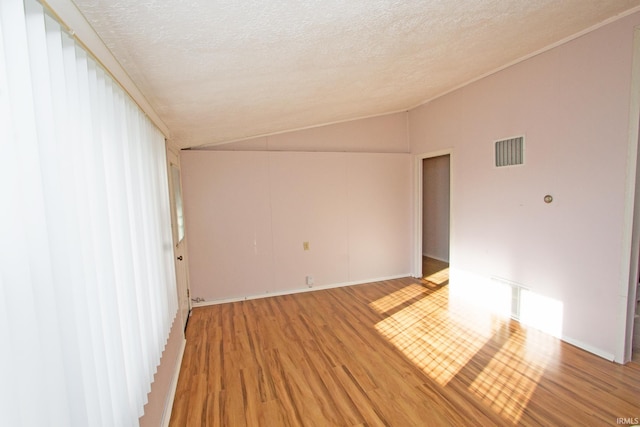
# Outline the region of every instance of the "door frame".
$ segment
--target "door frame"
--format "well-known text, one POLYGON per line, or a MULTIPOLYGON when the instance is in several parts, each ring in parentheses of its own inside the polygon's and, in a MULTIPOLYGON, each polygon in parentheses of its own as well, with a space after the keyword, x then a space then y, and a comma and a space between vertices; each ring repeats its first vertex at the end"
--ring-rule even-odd
POLYGON ((182 324, 182 328, 186 330, 187 323, 192 310, 190 295, 189 276, 187 246, 186 239, 186 224, 184 224, 184 234, 182 240, 178 240, 179 236, 175 206, 175 191, 172 172, 172 167, 176 167, 180 174, 180 191, 183 195, 182 189, 181 170, 179 151, 167 142, 166 146, 168 179, 170 202, 173 250, 176 279, 176 289, 178 300, 178 314, 182 324), (183 313, 181 298, 186 298, 186 314, 183 313))
POLYGON ((632 68, 627 155, 627 164, 625 190, 625 199, 623 233, 623 246, 621 270, 622 279, 619 291, 619 319, 617 345, 614 360, 619 363, 625 363, 631 361, 635 312, 636 312, 638 282, 640 275, 639 263, 640 259, 640 175, 637 168, 640 163, 640 153, 638 149, 640 134, 640 25, 634 28, 632 68))
POLYGON ((412 276, 417 279, 422 277, 422 256, 423 247, 422 243, 423 225, 423 160, 430 158, 449 155, 449 194, 450 198, 449 221, 449 259, 450 265, 454 257, 454 253, 452 245, 454 233, 453 212, 454 200, 452 188, 454 183, 453 181, 454 157, 452 148, 414 155, 414 231, 414 243, 412 269, 412 276))

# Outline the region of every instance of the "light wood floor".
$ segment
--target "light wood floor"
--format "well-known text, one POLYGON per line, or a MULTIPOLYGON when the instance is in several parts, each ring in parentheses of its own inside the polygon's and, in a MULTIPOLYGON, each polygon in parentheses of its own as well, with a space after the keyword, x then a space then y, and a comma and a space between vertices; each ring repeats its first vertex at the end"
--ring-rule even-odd
POLYGON ((171 418, 171 426, 489 426, 494 425, 615 426, 619 417, 640 417, 640 365, 633 363, 622 366, 601 359, 513 321, 492 317, 449 302, 447 281, 435 271, 429 282, 408 278, 342 288, 238 302, 194 309, 188 326, 186 347, 171 418))

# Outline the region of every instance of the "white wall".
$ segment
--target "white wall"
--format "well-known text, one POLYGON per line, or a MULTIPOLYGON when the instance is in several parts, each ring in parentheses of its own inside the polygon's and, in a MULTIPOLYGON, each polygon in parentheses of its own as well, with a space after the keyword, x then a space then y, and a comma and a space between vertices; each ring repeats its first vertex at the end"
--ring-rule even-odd
POLYGON ((452 148, 452 235, 451 250, 452 276, 476 278, 478 283, 495 276, 522 284, 538 294, 560 302, 562 307, 561 333, 565 339, 606 357, 616 354, 620 313, 619 291, 627 285, 620 268, 628 254, 622 252, 625 175, 628 138, 633 27, 640 24, 640 15, 635 14, 455 91, 410 112, 410 138, 414 154, 452 148), (525 166, 498 169, 493 166, 493 144, 495 140, 525 134, 525 166), (553 194, 554 203, 544 204, 544 194, 553 194))
POLYGON ((422 249, 423 255, 444 261, 449 261, 449 253, 450 179, 450 155, 434 157, 423 159, 423 204, 422 249))
POLYGON ((182 151, 181 156, 185 212, 188 242, 191 295, 210 301, 292 291, 307 288, 305 276, 312 275, 317 287, 408 275, 410 270, 411 225, 411 163, 409 154, 213 151, 182 151), (309 242, 309 251, 302 250, 304 241, 309 242))

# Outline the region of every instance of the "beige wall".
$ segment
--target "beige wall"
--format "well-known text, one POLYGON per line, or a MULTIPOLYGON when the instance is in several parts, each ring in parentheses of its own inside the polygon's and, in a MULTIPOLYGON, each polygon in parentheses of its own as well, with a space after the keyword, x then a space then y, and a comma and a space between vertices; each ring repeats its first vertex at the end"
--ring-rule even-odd
POLYGON ((634 14, 442 97, 410 112, 410 137, 413 153, 452 149, 452 277, 474 277, 478 285, 494 276, 516 282, 547 298, 559 302, 562 307, 561 334, 567 340, 609 358, 620 354, 619 316, 623 316, 627 284, 623 266, 629 255, 623 252, 625 195, 631 77, 633 26, 640 24, 640 14, 634 14), (525 134, 525 163, 522 167, 495 168, 493 164, 493 144, 495 140, 525 134), (547 193, 554 197, 553 203, 545 204, 542 199, 547 193))

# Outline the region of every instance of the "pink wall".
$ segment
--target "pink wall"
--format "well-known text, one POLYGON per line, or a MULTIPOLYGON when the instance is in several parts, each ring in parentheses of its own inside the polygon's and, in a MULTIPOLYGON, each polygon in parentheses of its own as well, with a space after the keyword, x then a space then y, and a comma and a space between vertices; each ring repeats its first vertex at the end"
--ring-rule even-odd
POLYGON ((189 277, 192 298, 216 299, 225 297, 249 295, 273 289, 273 252, 268 177, 269 171, 268 158, 261 152, 217 152, 183 151, 181 155, 181 165, 184 209, 189 258, 189 277))
POLYGON ((297 131, 250 139, 228 144, 210 147, 208 149, 226 151, 230 150, 259 151, 267 150, 276 151, 313 151, 336 152, 360 152, 405 153, 409 151, 407 135, 408 113, 396 113, 387 115, 340 123, 297 131))
POLYGON ((177 381, 177 375, 179 368, 178 363, 182 360, 181 356, 182 346, 184 342, 184 335, 179 317, 175 317, 169 336, 162 355, 160 363, 154 376, 154 381, 151 385, 151 390, 148 394, 148 401, 144 408, 144 414, 139 420, 140 427, 155 427, 163 425, 163 415, 171 409, 169 399, 173 390, 173 380, 177 381))
POLYGON ((262 295, 306 289, 306 276, 312 276, 317 287, 408 275, 410 270, 411 164, 409 154, 216 151, 192 151, 181 153, 185 213, 188 240, 191 295, 209 301, 262 295), (303 242, 309 242, 309 251, 303 250, 303 242))
POLYGON ((618 337, 619 291, 626 277, 621 277, 621 265, 627 255, 622 253, 625 176, 628 137, 633 27, 640 24, 640 14, 635 14, 455 91, 410 112, 410 136, 412 153, 425 153, 452 148, 452 214, 453 232, 451 246, 452 277, 458 272, 481 280, 495 276, 519 283, 539 294, 561 302, 563 309, 562 334, 569 341, 606 356, 616 353, 618 337), (498 169, 493 166, 493 144, 495 140, 525 134, 525 166, 498 169), (545 194, 553 194, 554 202, 548 205, 542 201, 545 194))
POLYGON ((619 356, 620 293, 624 286, 623 220, 625 205, 625 174, 628 138, 633 26, 640 24, 640 14, 632 15, 469 85, 409 112, 252 139, 217 147, 210 151, 182 152, 192 296, 213 300, 304 289, 306 275, 314 275, 316 287, 407 274, 411 257, 411 161, 408 154, 366 154, 408 152, 418 155, 451 149, 451 276, 476 278, 478 287, 495 277, 516 283, 562 306, 561 333, 566 340, 605 357, 619 356), (494 141, 518 135, 525 135, 525 166, 494 168, 494 141), (554 203, 544 204, 544 194, 553 194, 554 203), (302 251, 302 241, 310 241, 310 252, 302 251))

